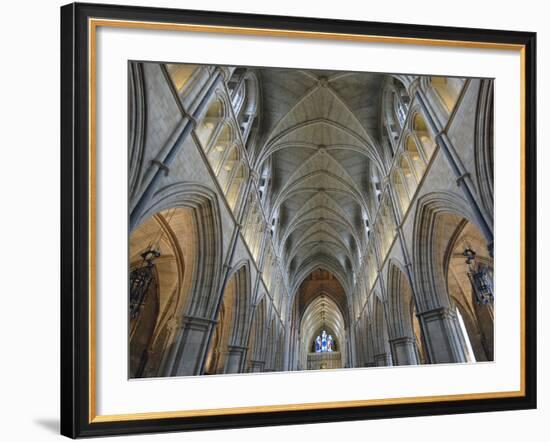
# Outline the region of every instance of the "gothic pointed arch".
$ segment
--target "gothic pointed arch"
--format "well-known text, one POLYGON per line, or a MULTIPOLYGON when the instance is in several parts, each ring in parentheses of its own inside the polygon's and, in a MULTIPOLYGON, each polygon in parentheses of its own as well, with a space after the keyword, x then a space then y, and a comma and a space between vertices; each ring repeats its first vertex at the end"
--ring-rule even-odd
POLYGON ((387 290, 388 330, 392 352, 393 362, 397 365, 415 365, 421 362, 423 357, 422 332, 416 313, 414 294, 406 269, 396 260, 392 259, 389 264, 387 290))
POLYGON ((248 349, 247 366, 248 371, 253 372, 263 371, 265 364, 265 357, 264 350, 266 343, 268 331, 267 310, 267 301, 264 294, 254 307, 252 323, 247 345, 248 349))
POLYGON ((493 219, 494 205, 494 191, 493 187, 494 175, 494 163, 493 114, 494 104, 492 81, 482 81, 481 83, 476 112, 476 127, 475 150, 476 180, 480 195, 486 215, 492 224, 493 219))
POLYGON ((243 347, 246 345, 246 341, 250 319, 253 311, 252 285, 250 274, 250 263, 246 260, 242 260, 236 264, 230 272, 230 280, 234 277, 236 294, 234 301, 234 315, 232 325, 232 333, 230 339, 230 345, 243 347))
POLYGON ((387 366, 392 365, 392 359, 388 328, 386 308, 379 295, 376 292, 372 297, 371 327, 374 355, 374 361, 377 366, 387 366))
POLYGON ((147 103, 145 89, 145 83, 142 64, 129 64, 129 138, 128 179, 129 197, 131 201, 134 197, 138 189, 139 181, 144 165, 144 151, 147 132, 147 103))
POLYGON ((410 314, 411 310, 411 303, 414 302, 412 290, 405 272, 402 265, 397 260, 391 260, 389 265, 387 289, 388 307, 388 330, 391 338, 406 337, 413 337, 413 332, 412 319, 410 314))
POLYGON ((193 293, 193 280, 196 276, 195 257, 197 251, 196 222, 192 209, 180 207, 174 207, 159 211, 139 225, 131 234, 129 248, 130 284, 130 345, 132 349, 131 355, 130 374, 138 377, 157 376, 162 367, 164 352, 174 343, 173 324, 181 321, 185 313, 185 307, 193 293))
POLYGON ((475 216, 465 200, 456 194, 447 192, 433 192, 425 195, 418 201, 414 220, 413 247, 413 264, 417 287, 418 299, 418 306, 421 311, 430 310, 441 307, 449 307, 450 301, 445 286, 444 278, 442 273, 444 256, 444 251, 454 230, 448 227, 458 225, 462 219, 474 220, 475 216))
POLYGON ((444 273, 446 277, 446 289, 458 316, 466 349, 471 360, 482 361, 492 361, 494 357, 493 351, 494 343, 493 275, 494 271, 494 264, 493 257, 489 254, 486 241, 482 234, 475 225, 464 219, 457 228, 447 247, 444 265, 444 273))

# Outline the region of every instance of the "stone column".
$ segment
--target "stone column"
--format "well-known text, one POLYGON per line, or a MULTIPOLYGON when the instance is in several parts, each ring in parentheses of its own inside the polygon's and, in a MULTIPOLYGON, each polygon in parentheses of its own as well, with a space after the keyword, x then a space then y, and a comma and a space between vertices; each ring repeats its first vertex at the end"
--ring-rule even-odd
MULTIPOLYGON (((349 362, 349 367, 356 367, 358 363, 357 346, 352 344, 357 343, 355 330, 353 326, 350 326, 348 333, 348 356, 347 358, 349 362)), ((350 318, 353 318, 353 311, 348 312, 350 318)), ((342 361, 342 364, 345 364, 345 361, 342 361)))
POLYGON ((181 321, 179 328, 176 344, 168 362, 166 365, 166 376, 184 376, 197 375, 201 373, 202 368, 207 351, 208 338, 211 330, 216 322, 205 318, 185 316, 181 321))
POLYGON ((466 357, 462 343, 462 338, 460 329, 454 312, 448 308, 441 307, 418 314, 425 339, 426 345, 426 350, 430 363, 447 363, 466 362, 466 357))
POLYGON ((415 339, 407 336, 401 337, 390 340, 390 344, 392 349, 393 359, 394 365, 418 365, 419 363, 417 356, 417 353, 415 345, 415 339))
MULTIPOLYGON (((289 371, 290 369, 290 358, 291 346, 292 340, 290 335, 291 335, 290 331, 288 331, 285 335, 285 339, 283 351, 284 351, 283 356, 283 365, 282 369, 285 371, 289 371)), ((287 320, 286 324, 289 324, 288 317, 287 320)), ((282 302, 287 302, 285 298, 282 302)))
POLYGON ((246 347, 235 345, 228 345, 227 353, 225 362, 224 373, 240 373, 242 372, 241 368, 248 348, 246 347))

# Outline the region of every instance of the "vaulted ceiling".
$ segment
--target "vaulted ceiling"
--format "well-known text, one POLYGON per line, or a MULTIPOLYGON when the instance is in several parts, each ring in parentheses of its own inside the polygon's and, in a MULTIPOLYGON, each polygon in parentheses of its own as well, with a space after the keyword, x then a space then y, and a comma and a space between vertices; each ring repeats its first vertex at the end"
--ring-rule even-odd
POLYGON ((372 180, 373 170, 383 170, 382 154, 379 146, 380 102, 384 76, 380 74, 304 70, 258 69, 261 88, 261 139, 256 157, 256 170, 263 170, 265 164, 271 164, 271 180, 268 205, 271 219, 277 219, 275 243, 289 277, 291 289, 296 290, 305 277, 317 268, 324 268, 333 273, 344 287, 349 289, 366 241, 365 219, 369 218, 369 200, 373 191, 372 180))

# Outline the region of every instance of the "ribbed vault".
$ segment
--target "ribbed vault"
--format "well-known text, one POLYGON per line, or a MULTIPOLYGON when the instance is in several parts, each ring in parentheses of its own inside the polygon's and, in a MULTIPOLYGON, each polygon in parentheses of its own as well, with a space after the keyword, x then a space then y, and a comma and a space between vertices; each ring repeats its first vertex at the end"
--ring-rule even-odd
POLYGON ((274 242, 288 276, 290 290, 295 293, 303 280, 317 268, 327 269, 339 280, 345 292, 349 295, 367 237, 366 225, 373 209, 368 202, 374 188, 372 180, 373 171, 384 170, 383 156, 377 142, 379 138, 380 106, 383 76, 378 74, 302 70, 260 69, 258 75, 261 81, 262 107, 261 140, 255 156, 256 170, 265 170, 265 164, 270 164, 270 189, 266 206, 275 229, 274 242))
POLYGON ((330 297, 325 294, 321 294, 312 301, 305 310, 301 323, 301 336, 303 337, 304 347, 302 350, 306 353, 313 351, 313 344, 316 337, 324 330, 335 339, 335 349, 339 351, 343 350, 342 345, 345 341, 345 329, 343 316, 339 309, 337 304, 330 297))
POLYGON ((300 344, 299 353, 302 367, 306 366, 307 354, 313 352, 315 339, 323 330, 334 338, 335 345, 334 350, 341 352, 344 361, 347 355, 346 347, 348 338, 349 323, 347 314, 348 308, 345 290, 333 273, 325 269, 319 268, 309 273, 298 289, 294 304, 294 322, 299 330, 300 344))

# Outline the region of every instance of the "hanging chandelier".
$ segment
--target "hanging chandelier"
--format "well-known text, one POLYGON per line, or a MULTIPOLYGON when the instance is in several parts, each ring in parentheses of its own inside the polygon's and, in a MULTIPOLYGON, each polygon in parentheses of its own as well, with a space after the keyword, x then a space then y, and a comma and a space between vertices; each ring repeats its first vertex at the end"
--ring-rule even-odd
POLYGON ((155 279, 154 260, 160 257, 160 252, 154 249, 149 249, 140 255, 143 259, 140 266, 131 271, 130 276, 130 301, 129 305, 130 317, 132 320, 137 318, 146 299, 149 288, 155 279))
POLYGON ((466 257, 466 263, 468 266, 468 276, 473 288, 475 302, 480 305, 487 305, 493 303, 494 299, 492 280, 489 274, 489 267, 476 261, 476 252, 470 248, 466 248, 463 253, 463 256, 466 257))

